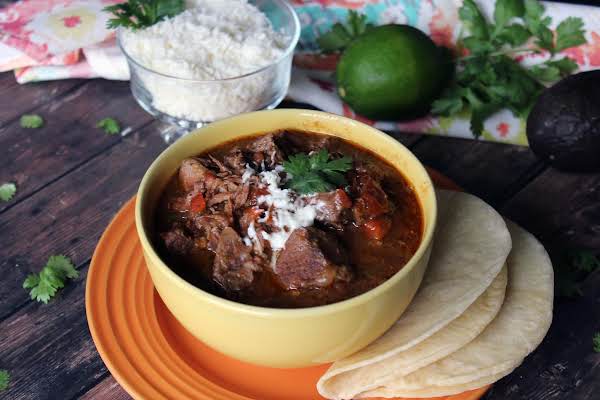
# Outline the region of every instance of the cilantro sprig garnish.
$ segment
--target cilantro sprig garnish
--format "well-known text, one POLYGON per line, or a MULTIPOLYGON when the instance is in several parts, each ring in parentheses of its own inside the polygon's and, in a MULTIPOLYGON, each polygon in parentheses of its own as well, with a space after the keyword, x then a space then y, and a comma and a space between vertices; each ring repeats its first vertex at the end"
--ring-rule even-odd
POLYGON ((572 73, 577 69, 577 64, 569 58, 556 58, 556 54, 565 49, 586 43, 583 27, 583 22, 580 18, 568 17, 558 25, 555 34, 550 30, 551 18, 544 15, 544 6, 537 0, 497 0, 492 23, 487 20, 473 0, 465 0, 459 11, 459 16, 470 35, 459 40, 459 48, 464 48, 468 54, 456 60, 456 74, 454 82, 432 106, 432 113, 447 116, 459 113, 466 109, 471 110, 471 128, 476 137, 482 135, 484 119, 507 106, 516 116, 525 116, 542 90, 544 86, 572 73), (523 67, 508 55, 548 52, 550 59, 541 64, 530 67, 523 67))
POLYGON ((318 45, 322 51, 328 53, 337 51, 341 51, 354 39, 364 33, 369 29, 375 25, 366 22, 367 16, 350 9, 347 16, 347 19, 345 23, 337 23, 332 26, 331 30, 319 36, 316 40, 318 45))
POLYGON ((9 183, 4 183, 0 185, 0 200, 4 202, 8 202, 12 199, 16 192, 16 185, 11 182, 7 182, 9 183))
POLYGON ((44 123, 44 121, 42 117, 36 114, 25 114, 20 117, 20 126, 24 128, 34 129, 42 127, 44 123))
POLYGON ((9 385, 10 379, 10 374, 7 370, 3 369, 1 370, 0 371, 0 391, 3 391, 7 389, 9 385))
POLYGON ((346 156, 335 159, 330 159, 330 154, 324 149, 309 155, 302 153, 290 156, 288 160, 283 163, 285 172, 292 176, 285 185, 301 194, 307 194, 330 191, 336 188, 347 184, 346 177, 342 174, 352 168, 352 159, 346 156))
POLYGON ((41 302, 46 303, 53 297, 59 289, 64 287, 66 279, 74 279, 78 277, 78 272, 74 267, 70 259, 63 255, 54 255, 49 258, 45 267, 38 273, 30 274, 23 283, 23 288, 30 289, 30 293, 31 299, 41 302))
POLYGON ((600 332, 599 332, 595 334, 592 341, 593 343, 593 349, 596 353, 600 353, 600 332))
POLYGON ((119 133, 120 131, 120 125, 116 119, 108 117, 99 121, 96 125, 97 128, 103 129, 106 134, 110 135, 114 135, 119 133))
POLYGON ((165 18, 172 17, 182 12, 185 8, 184 0, 129 0, 125 2, 105 7, 103 10, 113 14, 113 18, 108 20, 107 25, 108 29, 114 29, 118 27, 130 28, 134 30, 151 26, 165 18))

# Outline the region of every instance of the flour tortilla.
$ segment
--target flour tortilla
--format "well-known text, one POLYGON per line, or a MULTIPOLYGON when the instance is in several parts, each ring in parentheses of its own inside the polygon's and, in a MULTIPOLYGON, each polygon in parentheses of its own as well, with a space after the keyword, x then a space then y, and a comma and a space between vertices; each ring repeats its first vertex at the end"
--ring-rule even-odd
POLYGON ((375 363, 335 375, 325 382, 324 386, 330 396, 335 398, 346 399, 354 398, 362 392, 376 388, 397 377, 402 377, 443 358, 461 348, 479 335, 498 313, 503 303, 507 282, 507 270, 506 265, 494 280, 490 286, 463 314, 439 331, 415 346, 375 363))
POLYGON ((495 382, 507 375, 511 373, 514 369, 509 369, 495 375, 479 379, 474 381, 459 385, 442 387, 433 386, 425 389, 400 391, 382 387, 359 395, 355 398, 375 397, 390 398, 396 398, 400 396, 404 398, 422 398, 443 397, 463 393, 468 391, 478 389, 495 382))
POLYGON ((379 362, 414 347, 440 330, 464 313, 491 284, 501 271, 511 247, 511 238, 503 218, 491 207, 476 197, 465 193, 446 191, 438 191, 438 215, 437 230, 428 269, 417 294, 403 315, 384 335, 362 350, 344 359, 336 361, 320 379, 316 387, 325 398, 343 398, 334 390, 330 389, 328 382, 337 375, 379 362))
MULTIPOLYGON (((447 357, 404 377, 385 383, 386 393, 401 397, 409 393, 413 397, 421 397, 414 394, 422 393, 427 398, 434 392, 436 396, 456 394, 453 387, 463 386, 475 381, 490 383, 504 376, 507 371, 512 371, 541 343, 549 328, 552 320, 553 300, 553 269, 549 256, 541 244, 530 234, 513 223, 507 222, 513 241, 513 248, 508 258, 508 282, 504 304, 497 316, 479 336, 464 347, 447 357), (445 387, 448 391, 438 390, 445 387)), ((366 391, 360 397, 371 397, 379 393, 366 391)))

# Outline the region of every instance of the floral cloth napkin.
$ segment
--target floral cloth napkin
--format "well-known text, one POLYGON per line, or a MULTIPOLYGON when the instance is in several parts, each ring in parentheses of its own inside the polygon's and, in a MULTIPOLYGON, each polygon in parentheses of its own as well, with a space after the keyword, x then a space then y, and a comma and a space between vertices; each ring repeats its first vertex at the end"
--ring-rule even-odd
POLYGON ((118 0, 23 0, 8 6, 0 10, 0 72, 14 69, 16 78, 19 83, 70 78, 82 78, 103 77, 109 79, 129 79, 126 61, 116 46, 114 32, 105 29, 109 15, 101 10, 108 5, 118 2, 118 0))
MULTIPOLYGON (((69 78, 83 78, 130 79, 125 59, 115 44, 114 33, 106 29, 107 14, 101 11, 104 6, 119 2, 119 0, 24 0, 0 9, 0 71, 14 70, 18 83, 69 78)), ((300 17, 302 31, 294 62, 294 70, 288 96, 292 100, 311 104, 326 111, 348 116, 386 130, 427 133, 472 138, 468 117, 428 117, 408 122, 369 121, 357 115, 341 101, 335 92, 333 74, 338 56, 319 54, 315 39, 337 22, 344 21, 349 10, 356 10, 366 15, 369 21, 376 24, 399 23, 412 25, 428 33, 437 44, 453 47, 462 29, 457 12, 463 0, 290 0, 300 17)), ((555 23, 569 16, 580 17, 585 24, 587 44, 562 51, 578 63, 581 71, 600 68, 600 7, 584 6, 546 2, 546 12, 555 23)), ((516 117, 509 110, 503 110, 485 121, 482 139, 517 144, 526 145, 525 121, 516 117)), ((483 11, 490 17, 493 12, 495 0, 477 0, 483 11)), ((544 61, 544 54, 524 57, 518 61, 529 64, 544 61)))

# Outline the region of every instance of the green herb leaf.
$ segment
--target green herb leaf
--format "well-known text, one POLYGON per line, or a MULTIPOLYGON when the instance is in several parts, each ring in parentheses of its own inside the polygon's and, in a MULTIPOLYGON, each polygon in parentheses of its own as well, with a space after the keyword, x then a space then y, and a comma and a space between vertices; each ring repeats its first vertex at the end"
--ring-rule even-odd
POLYGON ((556 46, 555 51, 559 52, 565 49, 581 45, 586 43, 583 29, 584 25, 583 21, 579 18, 572 17, 568 17, 557 26, 556 33, 556 46))
POLYGON ((9 385, 10 381, 10 374, 6 369, 2 369, 1 371, 0 369, 0 391, 3 391, 7 389, 9 385))
POLYGON ((494 20, 496 24, 496 29, 500 29, 506 25, 512 18, 519 17, 523 16, 525 11, 523 0, 497 0, 495 7, 494 14, 494 20))
POLYGON ((309 155, 302 153, 290 156, 283 164, 285 172, 290 174, 291 178, 287 183, 288 187, 302 194, 306 194, 330 191, 338 187, 348 184, 343 173, 352 168, 352 159, 348 157, 343 157, 335 159, 330 159, 330 156, 325 149, 309 155))
POLYGON ((544 64, 554 67, 558 68, 560 72, 562 77, 567 76, 571 74, 579 68, 578 64, 574 61, 567 57, 558 60, 554 60, 548 61, 544 64))
POLYGON ((598 353, 600 353, 600 332, 599 332, 595 334, 592 340, 594 353, 595 352, 598 353))
POLYGON ((489 30, 488 25, 483 15, 473 0, 464 0, 463 5, 460 7, 459 12, 460 19, 473 36, 482 39, 487 39, 489 36, 489 30))
POLYGON ((316 40, 318 45, 322 51, 328 53, 330 52, 341 51, 353 40, 364 33, 374 25, 367 23, 367 16, 350 9, 347 16, 347 19, 345 23, 337 23, 333 25, 330 31, 320 35, 316 40))
POLYGON ((600 268, 600 258, 593 252, 586 250, 562 250, 552 256, 555 273, 555 280, 558 295, 564 297, 569 297, 581 296, 582 292, 580 286, 582 281, 592 272, 600 268))
POLYGON ((531 32, 527 28, 522 25, 518 24, 512 24, 503 28, 498 37, 501 41, 509 44, 513 46, 519 46, 524 44, 531 36, 531 32))
POLYGON ((532 74, 536 76, 537 79, 541 81, 550 83, 555 81, 559 79, 561 75, 559 68, 552 66, 548 66, 545 64, 541 65, 536 65, 529 69, 532 74))
POLYGON ((450 88, 443 93, 441 97, 434 101, 432 104, 431 113, 440 115, 447 116, 460 113, 463 110, 465 105, 459 88, 454 86, 450 88))
POLYGON ((185 8, 185 4, 184 0, 129 0, 126 2, 105 7, 103 10, 112 14, 113 18, 109 19, 106 26, 110 29, 121 27, 133 29, 138 29, 148 27, 166 18, 174 16, 182 12, 185 8))
POLYGON ((543 49, 549 50, 553 55, 554 51, 553 35, 549 27, 552 18, 543 16, 545 10, 543 5, 537 0, 524 0, 525 12, 524 19, 528 28, 537 38, 536 43, 543 49))
POLYGON ((104 130, 107 134, 111 135, 118 134, 120 131, 120 126, 117 120, 116 120, 112 118, 105 118, 101 120, 96 124, 96 128, 100 128, 104 130))
POLYGON ((350 42, 352 38, 341 24, 335 24, 330 31, 319 36, 316 41, 318 45, 323 52, 328 52, 340 51, 346 47, 350 42))
POLYGON ((590 273, 599 268, 600 268, 600 258, 590 251, 583 250, 585 251, 579 251, 572 254, 573 265, 577 270, 585 272, 590 273))
POLYGON ((0 185, 0 200, 6 202, 10 201, 12 199, 16 192, 16 186, 14 183, 8 182, 10 183, 4 183, 0 185))
POLYGON ((494 45, 489 41, 485 40, 485 41, 473 36, 465 38, 462 42, 463 46, 470 50, 471 54, 483 53, 491 51, 494 49, 494 45))
POLYGON ((44 121, 42 117, 38 115, 34 114, 26 114, 21 116, 20 121, 20 126, 24 128, 29 128, 33 129, 42 127, 44 123, 44 121))
POLYGON ((62 255, 56 255, 49 258, 46 265, 39 274, 29 274, 23 283, 23 289, 30 289, 30 295, 32 299, 41 302, 46 303, 56 294, 57 290, 64 287, 66 279, 74 279, 78 277, 78 272, 74 267, 70 259, 62 255))

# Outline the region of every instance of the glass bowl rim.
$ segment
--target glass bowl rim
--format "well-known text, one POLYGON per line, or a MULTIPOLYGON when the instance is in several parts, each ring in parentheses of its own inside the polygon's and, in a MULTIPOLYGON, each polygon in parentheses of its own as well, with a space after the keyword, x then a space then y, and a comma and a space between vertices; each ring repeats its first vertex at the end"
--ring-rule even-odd
POLYGON ((155 74, 169 79, 201 83, 214 84, 224 82, 233 81, 251 76, 262 72, 272 67, 277 65, 287 58, 290 54, 294 52, 296 46, 299 40, 301 28, 299 18, 294 8, 285 0, 270 0, 279 4, 279 7, 287 10, 290 14, 292 18, 293 30, 293 34, 289 44, 281 56, 271 63, 265 66, 242 75, 227 78, 210 80, 202 79, 185 78, 167 74, 154 70, 142 64, 133 57, 126 51, 121 39, 124 28, 117 29, 117 42, 118 46, 129 62, 149 73, 155 74))

